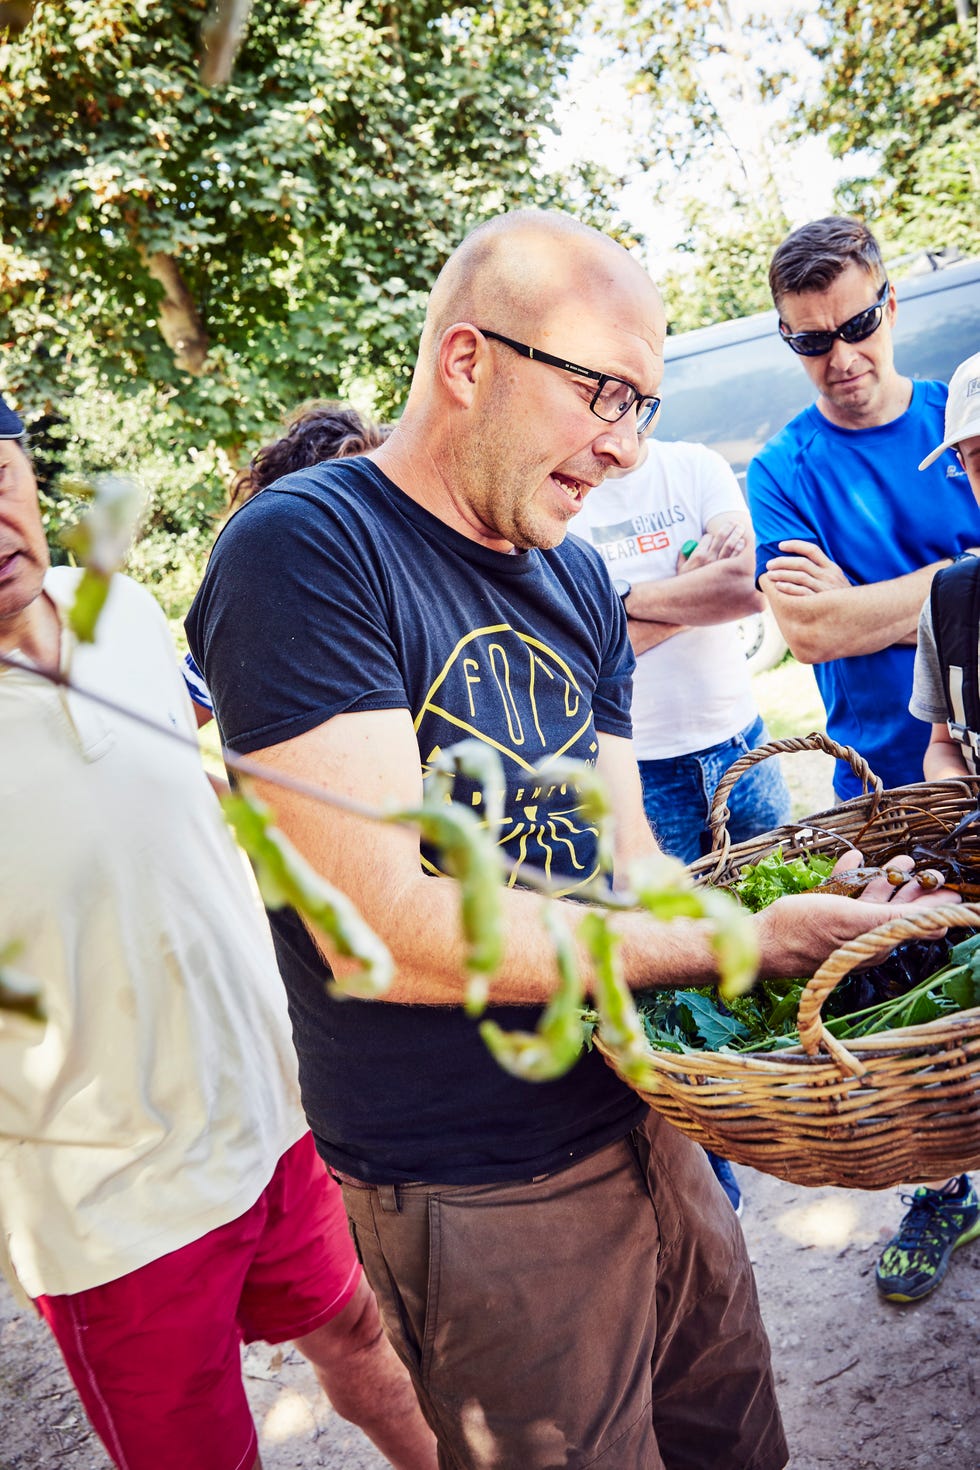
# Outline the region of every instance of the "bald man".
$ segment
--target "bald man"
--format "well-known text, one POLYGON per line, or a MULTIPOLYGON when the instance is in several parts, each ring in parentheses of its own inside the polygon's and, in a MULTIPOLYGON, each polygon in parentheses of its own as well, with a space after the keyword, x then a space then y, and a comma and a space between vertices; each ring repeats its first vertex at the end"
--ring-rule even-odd
MULTIPOLYGON (((598 766, 615 803, 617 868, 655 851, 630 742, 631 656, 624 613, 597 552, 565 531, 587 494, 612 468, 629 469, 659 404, 665 322, 661 299, 645 272, 618 244, 562 215, 520 211, 478 227, 448 261, 432 292, 407 408, 388 442, 366 456, 286 477, 251 501, 223 530, 187 624, 192 652, 206 674, 225 741, 285 775, 309 778, 373 807, 418 805, 436 752, 474 735, 501 753, 506 775, 501 843, 517 874, 505 895, 506 959, 491 986, 490 1016, 506 1028, 532 1028, 555 983, 555 958, 541 921, 547 900, 519 885, 524 865, 546 870, 561 885, 570 929, 583 911, 569 900, 596 874, 596 837, 573 791, 535 770, 560 754, 598 766)), ((290 1004, 306 1110, 320 1151, 341 1180, 352 1231, 392 1340, 409 1368, 447 1470, 604 1466, 612 1470, 777 1470, 787 1458, 752 1277, 736 1217, 725 1205, 702 1151, 651 1113, 593 1051, 556 1082, 515 1081, 494 1063, 460 1004, 464 969, 458 888, 416 836, 268 787, 281 826, 316 867, 351 896, 396 957, 397 978, 383 1002, 333 999, 323 981, 344 963, 290 911, 270 915, 290 1004)), ((882 912, 871 903, 803 897, 781 900, 757 920, 766 974, 805 975, 839 942, 876 924, 882 912)), ((702 926, 629 914, 621 919, 626 977, 636 987, 712 982, 717 970, 702 926)), ((456 796, 478 807, 481 794, 461 780, 456 796)))

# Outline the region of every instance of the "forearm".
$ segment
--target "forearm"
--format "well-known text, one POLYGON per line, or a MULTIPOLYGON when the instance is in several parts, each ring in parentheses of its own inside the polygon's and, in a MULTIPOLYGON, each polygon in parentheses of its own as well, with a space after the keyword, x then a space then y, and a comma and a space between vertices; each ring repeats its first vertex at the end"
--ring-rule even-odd
POLYGON ((733 559, 715 562, 674 577, 634 585, 625 603, 630 619, 688 626, 706 626, 734 620, 761 611, 765 605, 764 599, 754 586, 750 571, 733 559))
POLYGON ((637 657, 655 647, 660 645, 684 630, 684 626, 654 622, 646 622, 628 618, 628 631, 631 645, 637 657))
MULTIPOLYGON (((402 1004, 455 1005, 462 1001, 466 977, 467 943, 463 928, 461 887, 453 878, 427 875, 421 866, 419 835, 411 818, 424 794, 417 742, 407 709, 341 714, 306 734, 255 753, 255 759, 280 780, 255 780, 256 794, 275 808, 277 826, 315 870, 352 900, 366 925, 389 947, 396 971, 387 999, 402 1004), (332 794, 326 802, 314 801, 303 786, 314 778, 332 794), (367 813, 405 813, 405 821, 379 820, 367 813)), ((578 947, 583 984, 591 990, 592 965, 577 933, 586 910, 582 905, 512 885, 522 878, 521 864, 543 863, 547 844, 561 844, 562 833, 546 826, 535 833, 536 810, 527 807, 526 846, 515 831, 508 848, 516 864, 498 897, 502 960, 489 984, 490 999, 497 1004, 542 1004, 553 994, 558 978, 553 941, 544 924, 549 907, 562 917, 578 947)), ((873 925, 872 907, 849 899, 806 896, 783 898, 751 921, 758 937, 761 974, 794 977, 807 976, 836 945, 873 925)), ((685 919, 664 923, 636 910, 613 912, 610 921, 621 936, 625 978, 633 988, 712 983, 718 976, 707 923, 685 919)), ((596 769, 606 786, 615 816, 614 857, 617 881, 628 881, 633 863, 659 853, 643 811, 639 774, 629 740, 600 733, 596 769)), ((342 979, 353 965, 320 935, 321 951, 342 979)), ((555 876, 567 889, 588 882, 589 872, 581 869, 572 877, 555 876)))
POLYGON ((945 725, 934 725, 930 741, 923 758, 923 775, 928 782, 952 778, 959 778, 969 774, 964 753, 960 745, 952 740, 945 725))
MULTIPOLYGON (((363 913, 391 949, 397 975, 383 999, 396 1004, 457 1005, 462 1001, 465 983, 466 946, 462 931, 459 889, 454 880, 422 877, 417 885, 409 885, 397 899, 382 904, 374 914, 363 913)), ((544 926, 545 909, 555 907, 574 939, 588 907, 565 899, 554 903, 538 892, 509 888, 501 893, 504 925, 502 964, 490 982, 490 1004, 546 1004, 558 984, 554 942, 544 926)), ((622 937, 621 954, 626 982, 634 989, 713 983, 718 974, 706 923, 678 919, 665 924, 633 911, 611 915, 611 925, 622 937)), ((584 945, 576 939, 580 972, 590 995, 594 976, 592 962, 584 945)), ((337 958, 324 943, 323 951, 340 976, 352 962, 337 958)))
POLYGON ((777 581, 768 573, 761 578, 761 585, 789 647, 798 661, 814 664, 837 658, 870 654, 898 643, 915 644, 919 614, 936 571, 949 563, 940 561, 897 579, 863 586, 844 587, 798 595, 780 591, 777 581))
MULTIPOLYGON (((458 890, 451 880, 425 880, 425 889, 406 888, 401 900, 385 903, 380 893, 377 912, 364 914, 390 946, 396 962, 397 976, 385 999, 402 1004, 460 1004, 465 982, 465 952, 460 923, 458 890), (439 883, 438 894, 428 885, 439 883)), ((807 894, 784 897, 750 919, 758 949, 758 973, 761 978, 797 979, 811 974, 830 953, 859 935, 912 910, 904 903, 881 904, 844 897, 807 894)), ((711 926, 705 922, 679 918, 663 923, 635 911, 613 914, 609 921, 621 938, 621 956, 625 981, 632 990, 709 985, 719 978, 711 943, 711 926)), ((548 899, 538 893, 509 889, 504 891, 504 959, 488 990, 491 1004, 545 1004, 553 993, 558 979, 553 943, 542 920, 548 899)), ((558 900, 558 906, 573 938, 586 910, 581 904, 558 900)), ((585 945, 576 942, 586 994, 592 994, 594 973, 585 945)), ((918 901, 922 906, 948 901, 937 891, 918 901)))

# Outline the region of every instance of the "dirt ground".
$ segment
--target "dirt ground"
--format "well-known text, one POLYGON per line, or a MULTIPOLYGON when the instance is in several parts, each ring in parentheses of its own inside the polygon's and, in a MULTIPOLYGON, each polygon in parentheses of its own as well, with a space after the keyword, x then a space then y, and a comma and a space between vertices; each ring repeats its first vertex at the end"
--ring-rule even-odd
MULTIPOLYGON (((977 1318, 980 1311, 980 1240, 955 1254, 947 1280, 932 1298, 916 1306, 898 1307, 878 1300, 873 1281, 874 1259, 903 1212, 896 1191, 869 1193, 798 1187, 740 1168, 746 1204, 743 1225, 759 1283, 794 1470, 978 1470, 980 1462, 980 1361, 977 1357, 977 1318)), ((109 1461, 90 1432, 46 1329, 0 1290, 0 1470, 109 1470, 109 1461)), ((334 1415, 298 1354, 255 1347, 245 1354, 246 1384, 258 1425, 265 1470, 324 1467, 330 1470, 381 1470, 385 1463, 362 1436, 334 1415)))
MULTIPOLYGON (((977 1320, 980 1315, 980 1240, 955 1255, 948 1277, 935 1296, 916 1306, 896 1307, 878 1299, 873 1280, 874 1260, 904 1211, 896 1190, 872 1193, 798 1187, 740 1168, 746 1205, 743 1225, 758 1282, 795 1470, 980 1470, 980 1400, 977 1320)), ((18 1310, 0 1281, 0 1470, 109 1470, 109 1461, 90 1431, 47 1330, 27 1311, 18 1310)), ((336 1417, 298 1353, 255 1346, 244 1354, 245 1379, 267 1470, 326 1467, 330 1470, 381 1470, 385 1463, 361 1434, 336 1417)), ((763 677, 759 703, 776 734, 817 727, 811 671, 791 665, 763 677)), ((829 758, 804 754, 784 763, 797 817, 832 804, 829 758)))

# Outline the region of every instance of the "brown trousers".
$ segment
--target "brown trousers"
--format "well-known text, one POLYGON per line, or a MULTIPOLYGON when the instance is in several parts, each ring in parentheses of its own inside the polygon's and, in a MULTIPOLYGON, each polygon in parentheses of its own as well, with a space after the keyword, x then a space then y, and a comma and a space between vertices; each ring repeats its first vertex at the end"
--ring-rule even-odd
POLYGON ((425 1415, 438 1437, 441 1470, 585 1470, 780 1470, 788 1460, 754 1282, 740 1227, 701 1150, 652 1112, 642 1128, 575 1165, 529 1182, 475 1186, 408 1185, 372 1187, 342 1178, 351 1231, 395 1349, 409 1369, 425 1415))

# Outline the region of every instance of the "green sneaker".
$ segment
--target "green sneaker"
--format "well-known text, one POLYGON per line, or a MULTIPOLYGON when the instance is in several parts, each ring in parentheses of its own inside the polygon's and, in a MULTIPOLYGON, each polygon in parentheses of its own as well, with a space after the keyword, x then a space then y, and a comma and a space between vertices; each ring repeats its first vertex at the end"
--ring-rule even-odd
POLYGON ((898 1302, 909 1302, 921 1299, 938 1286, 947 1272, 951 1255, 956 1248, 980 1236, 980 1199, 966 1176, 962 1176, 967 1187, 962 1195, 951 1196, 923 1187, 917 1188, 913 1196, 902 1195, 902 1202, 910 1206, 895 1236, 884 1249, 876 1267, 876 1286, 886 1299, 898 1302))

